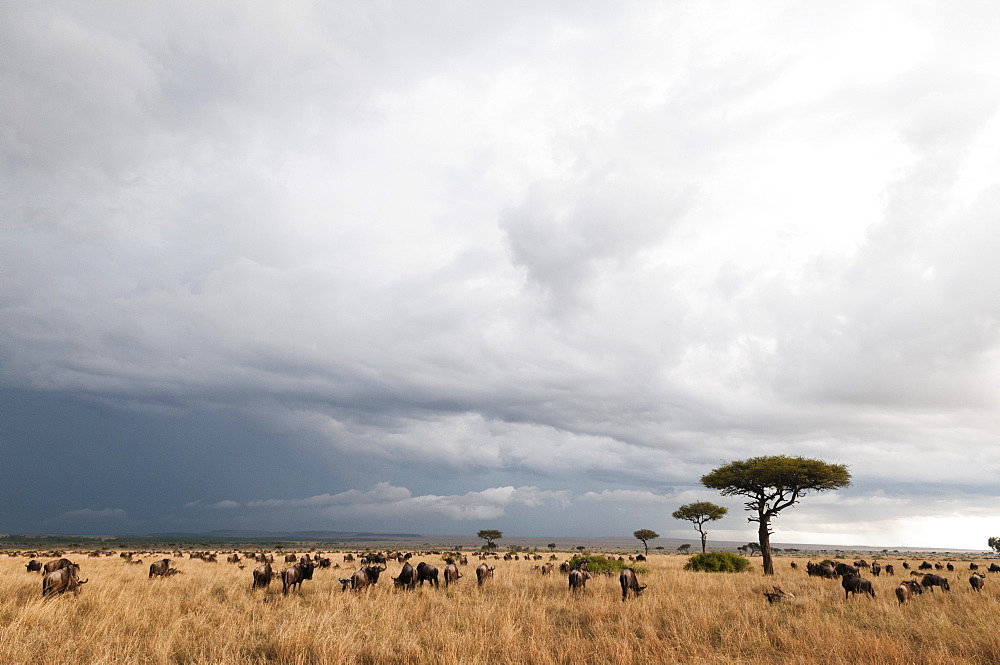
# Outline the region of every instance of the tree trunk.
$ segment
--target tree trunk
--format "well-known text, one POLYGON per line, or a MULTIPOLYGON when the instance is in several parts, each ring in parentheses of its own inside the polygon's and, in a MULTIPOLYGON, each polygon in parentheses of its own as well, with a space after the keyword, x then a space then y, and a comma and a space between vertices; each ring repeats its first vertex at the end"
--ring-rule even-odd
POLYGON ((773 575, 774 571, 771 548, 769 540, 770 531, 769 530, 769 523, 767 518, 761 516, 759 524, 758 534, 762 557, 762 563, 764 575, 773 575))
POLYGON ((706 546, 707 534, 703 532, 701 532, 701 544, 702 554, 706 553, 706 546))

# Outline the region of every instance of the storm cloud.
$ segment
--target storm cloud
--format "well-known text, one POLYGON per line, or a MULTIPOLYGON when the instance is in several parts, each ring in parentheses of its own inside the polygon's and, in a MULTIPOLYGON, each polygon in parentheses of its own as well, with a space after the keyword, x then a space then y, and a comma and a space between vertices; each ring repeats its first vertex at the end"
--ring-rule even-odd
POLYGON ((618 535, 643 527, 686 538, 690 530, 668 516, 679 503, 709 499, 731 507, 712 537, 753 538, 741 506, 699 486, 698 478, 722 462, 762 454, 804 455, 850 465, 854 487, 806 500, 776 521, 776 541, 981 548, 1000 528, 994 512, 1000 471, 998 428, 1000 196, 1000 47, 994 38, 1000 9, 943 3, 851 2, 822 7, 792 3, 510 3, 488 8, 436 2, 291 2, 251 7, 219 2, 119 7, 66 1, 0 6, 0 406, 6 530, 95 533, 244 527, 471 533, 487 527, 527 536, 618 535))

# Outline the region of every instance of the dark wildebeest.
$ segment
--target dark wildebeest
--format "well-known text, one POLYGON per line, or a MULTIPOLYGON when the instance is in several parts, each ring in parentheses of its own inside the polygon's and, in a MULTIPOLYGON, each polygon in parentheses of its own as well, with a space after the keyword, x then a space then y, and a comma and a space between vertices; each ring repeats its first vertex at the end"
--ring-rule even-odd
POLYGON ((447 588, 450 584, 457 583, 459 578, 462 577, 457 567, 454 563, 450 563, 445 568, 443 572, 444 580, 447 588))
POLYGON ((969 564, 969 569, 974 571, 978 570, 979 566, 975 563, 973 562, 969 564))
POLYGON ((933 569, 933 565, 926 561, 923 561, 918 567, 919 570, 929 570, 933 569))
POLYGON ((417 581, 417 574, 415 569, 409 562, 405 562, 398 577, 392 578, 395 586, 410 590, 414 589, 417 581))
POLYGON ((880 574, 882 568, 878 561, 873 561, 870 566, 870 570, 873 576, 878 577, 880 574))
POLYGON ((36 559, 32 559, 25 564, 27 572, 34 572, 42 570, 42 563, 36 559))
POLYGON ((923 590, 918 582, 911 580, 905 580, 895 589, 896 596, 900 604, 901 604, 915 596, 921 594, 923 590))
POLYGON ((947 578, 934 574, 925 574, 921 581, 921 585, 925 588, 929 588, 933 594, 933 587, 937 586, 946 591, 950 591, 950 587, 947 578))
POLYGON ((815 564, 809 573, 810 575, 817 576, 828 579, 835 579, 838 575, 835 569, 827 564, 815 564))
POLYGON ((296 563, 298 558, 297 554, 293 553, 289 553, 285 555, 284 560, 287 563, 296 563))
POLYGON ((354 573, 350 579, 350 585, 353 590, 359 590, 371 585, 376 584, 382 571, 386 569, 385 567, 373 566, 365 566, 354 573))
POLYGON ((561 565, 560 563, 559 569, 561 573, 569 573, 571 569, 571 565, 568 561, 564 561, 561 565))
POLYGON ((871 581, 856 575, 845 575, 842 579, 842 585, 845 590, 845 600, 849 598, 850 594, 867 593, 874 599, 876 596, 871 581))
POLYGON ((639 597, 646 586, 640 586, 634 569, 630 568, 624 568, 619 575, 619 580, 622 591, 622 601, 625 601, 630 589, 635 597, 639 597))
POLYGON ((869 564, 863 559, 861 559, 856 561, 852 564, 857 568, 869 568, 869 564))
POLYGON ((75 565, 66 558, 60 558, 48 562, 43 565, 42 574, 46 575, 57 570, 70 567, 70 566, 75 565))
POLYGON ((149 568, 149 578, 156 576, 162 577, 162 576, 166 575, 171 559, 162 559, 151 564, 149 568))
POLYGON ((481 587, 486 580, 493 577, 495 567, 488 567, 486 563, 482 563, 476 568, 477 584, 481 587))
POLYGON ((894 576, 894 566, 891 564, 886 564, 885 568, 884 569, 887 575, 892 576, 894 576))
POLYGON ((238 563, 240 562, 240 558, 238 554, 237 553, 233 553, 227 557, 227 562, 230 563, 238 563))
POLYGON ((432 586, 437 587, 439 586, 438 577, 438 569, 434 566, 421 561, 416 568, 419 582, 422 588, 424 581, 429 582, 432 586))
POLYGON ((579 589, 585 588, 586 582, 590 575, 588 572, 579 570, 573 570, 569 572, 568 582, 570 591, 575 591, 579 589))
POLYGON ((990 567, 988 569, 989 572, 1000 572, 1000 566, 996 563, 991 563, 990 567))
POLYGON ((253 581, 251 589, 264 588, 268 588, 273 576, 273 571, 270 564, 264 564, 254 569, 253 574, 253 581))
POLYGON ((794 561, 790 563, 790 567, 793 569, 797 569, 798 567, 796 563, 794 561))
POLYGON ((842 562, 837 564, 834 568, 837 575, 843 576, 859 576, 859 571, 857 567, 849 565, 842 562))
POLYGON ((903 563, 902 561, 902 567, 905 569, 909 569, 910 567, 909 563, 904 561, 903 563))
POLYGON ((314 569, 314 564, 310 563, 296 563, 296 564, 283 570, 281 574, 282 576, 282 593, 287 594, 290 588, 301 590, 301 583, 305 580, 311 580, 314 569))
POLYGON ((985 581, 985 576, 977 572, 973 572, 969 579, 969 582, 973 590, 978 592, 983 588, 985 581))
POLYGON ((949 561, 946 565, 947 570, 953 572, 955 569, 954 565, 950 562, 949 561))
POLYGON ((71 564, 70 566, 57 569, 44 575, 42 585, 42 596, 45 597, 54 593, 62 594, 66 591, 71 591, 75 594, 79 594, 79 586, 90 580, 79 580, 78 575, 80 566, 76 564, 71 564))

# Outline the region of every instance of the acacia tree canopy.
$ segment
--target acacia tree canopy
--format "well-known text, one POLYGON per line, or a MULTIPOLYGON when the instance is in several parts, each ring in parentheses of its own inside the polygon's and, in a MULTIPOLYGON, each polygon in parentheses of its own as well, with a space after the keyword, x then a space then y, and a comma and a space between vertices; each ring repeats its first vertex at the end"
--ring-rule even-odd
POLYGON ((702 554, 706 551, 707 532, 703 529, 706 522, 719 520, 728 513, 728 509, 710 502, 701 501, 683 505, 671 514, 673 518, 692 522, 695 528, 699 533, 701 538, 702 554))
POLYGON ((502 531, 493 529, 484 529, 477 532, 477 537, 478 537, 487 541, 486 548, 492 550, 496 548, 494 541, 500 539, 502 539, 503 535, 502 531))
POLYGON ((649 529, 642 529, 635 531, 633 535, 643 543, 645 550, 645 555, 648 556, 648 541, 660 537, 660 535, 654 531, 649 529))
POLYGON ((759 523, 758 532, 765 576, 774 574, 769 537, 771 533, 770 520, 782 510, 792 505, 809 492, 824 491, 850 486, 851 476, 846 465, 828 463, 821 460, 782 456, 763 456, 729 463, 715 469, 701 478, 702 485, 719 491, 725 496, 743 496, 749 499, 745 504, 747 510, 756 514, 747 520, 759 523))

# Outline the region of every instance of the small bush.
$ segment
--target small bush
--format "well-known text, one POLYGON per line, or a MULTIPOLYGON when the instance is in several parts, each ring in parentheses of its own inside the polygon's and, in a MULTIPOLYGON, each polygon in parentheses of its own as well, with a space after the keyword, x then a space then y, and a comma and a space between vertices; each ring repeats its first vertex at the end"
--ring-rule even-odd
POLYGON ((716 551, 692 556, 685 566, 685 570, 704 572, 743 572, 750 569, 751 565, 749 560, 741 556, 728 552, 716 551))
POLYGON ((610 558, 599 555, 585 555, 579 554, 573 556, 570 560, 570 566, 573 570, 578 569, 585 561, 587 564, 587 570, 594 574, 615 574, 626 568, 633 568, 637 573, 642 574, 648 573, 646 569, 640 566, 630 565, 630 562, 624 562, 614 558, 610 558))

